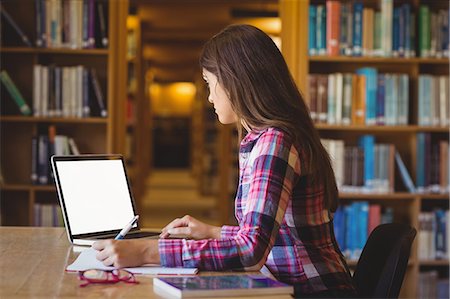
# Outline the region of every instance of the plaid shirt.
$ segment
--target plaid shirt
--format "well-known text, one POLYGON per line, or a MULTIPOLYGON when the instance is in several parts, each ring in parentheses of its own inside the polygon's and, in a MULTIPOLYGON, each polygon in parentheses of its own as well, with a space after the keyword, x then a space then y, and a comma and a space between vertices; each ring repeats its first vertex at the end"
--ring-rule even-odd
POLYGON ((324 206, 324 195, 322 186, 313 186, 306 175, 302 175, 304 164, 291 140, 283 131, 274 128, 270 128, 260 132, 251 132, 242 140, 240 148, 240 179, 235 202, 235 213, 239 226, 222 226, 221 239, 196 240, 174 239, 159 239, 159 251, 162 265, 170 267, 197 267, 202 270, 259 270, 264 264, 278 280, 294 285, 302 293, 313 293, 329 290, 353 290, 353 286, 344 260, 335 240, 328 210, 324 206))

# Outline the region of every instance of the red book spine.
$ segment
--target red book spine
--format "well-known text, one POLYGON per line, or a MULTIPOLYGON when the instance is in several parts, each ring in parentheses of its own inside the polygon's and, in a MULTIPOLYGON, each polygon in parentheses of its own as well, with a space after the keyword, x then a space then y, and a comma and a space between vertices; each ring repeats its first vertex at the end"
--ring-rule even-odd
POLYGON ((381 223, 381 206, 377 204, 370 204, 369 207, 368 231, 368 235, 370 235, 370 234, 373 230, 375 228, 381 223))
POLYGON ((327 1, 326 5, 327 11, 326 23, 327 47, 327 54, 330 56, 339 56, 339 49, 340 27, 340 2, 336 1, 327 1))

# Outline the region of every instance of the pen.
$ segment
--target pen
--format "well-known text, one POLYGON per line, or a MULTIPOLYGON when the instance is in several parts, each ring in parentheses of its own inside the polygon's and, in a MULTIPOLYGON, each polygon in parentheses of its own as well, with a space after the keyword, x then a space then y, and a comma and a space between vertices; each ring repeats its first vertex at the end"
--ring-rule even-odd
POLYGON ((119 240, 124 239, 125 235, 129 232, 132 227, 137 221, 139 219, 139 215, 135 215, 132 220, 121 230, 115 238, 115 240, 119 240))

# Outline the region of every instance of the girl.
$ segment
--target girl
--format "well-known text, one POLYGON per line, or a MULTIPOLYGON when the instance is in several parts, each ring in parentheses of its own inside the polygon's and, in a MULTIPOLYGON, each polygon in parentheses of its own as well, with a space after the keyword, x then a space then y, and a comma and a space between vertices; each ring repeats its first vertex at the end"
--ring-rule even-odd
POLYGON ((213 104, 219 120, 222 124, 238 123, 239 133, 247 132, 240 145, 240 176, 235 203, 235 215, 239 225, 216 227, 205 224, 189 216, 174 220, 163 229, 159 240, 98 241, 93 247, 99 251, 97 258, 105 264, 118 267, 135 266, 147 263, 158 263, 170 267, 197 267, 202 270, 222 271, 227 270, 267 270, 279 280, 294 285, 295 297, 338 298, 355 296, 355 292, 346 263, 339 249, 333 233, 332 214, 336 209, 338 198, 336 183, 329 157, 321 143, 319 135, 313 124, 303 99, 280 52, 269 36, 257 28, 247 25, 231 25, 216 35, 205 44, 200 59, 203 76, 210 89, 208 100, 213 104), (189 239, 167 239, 171 235, 183 235, 189 239))

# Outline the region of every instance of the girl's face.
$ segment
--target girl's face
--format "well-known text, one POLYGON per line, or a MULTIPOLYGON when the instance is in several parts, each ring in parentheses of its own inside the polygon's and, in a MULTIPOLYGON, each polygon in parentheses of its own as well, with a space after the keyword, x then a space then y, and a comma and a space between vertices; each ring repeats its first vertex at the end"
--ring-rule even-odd
POLYGON ((229 124, 237 122, 238 118, 236 114, 232 108, 230 100, 226 92, 218 81, 216 76, 205 69, 203 69, 203 77, 207 84, 209 89, 208 101, 214 105, 215 111, 218 116, 219 121, 223 124, 229 124))

